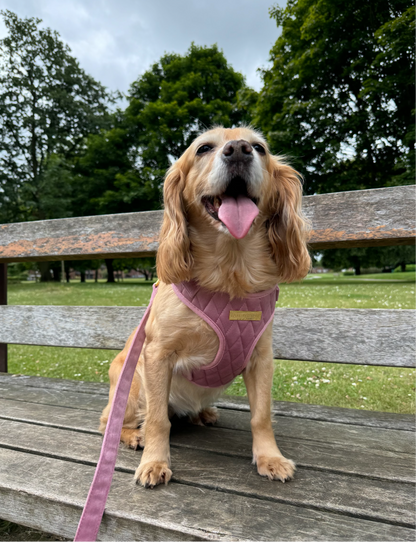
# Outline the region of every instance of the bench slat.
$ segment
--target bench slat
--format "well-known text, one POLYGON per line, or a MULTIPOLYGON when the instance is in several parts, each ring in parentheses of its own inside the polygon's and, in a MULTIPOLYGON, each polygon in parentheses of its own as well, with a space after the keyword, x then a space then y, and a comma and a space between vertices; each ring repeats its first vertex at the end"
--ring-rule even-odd
MULTIPOLYGON (((175 481, 188 485, 204 488, 215 488, 225 492, 232 492, 309 508, 315 508, 319 502, 319 509, 412 527, 414 523, 413 503, 414 499, 414 489, 413 484, 394 483, 382 480, 366 479, 366 492, 362 491, 363 481, 361 477, 352 476, 308 469, 298 468, 295 483, 288 484, 276 491, 275 484, 266 483, 258 476, 254 467, 245 459, 221 455, 221 449, 216 454, 192 449, 172 447, 172 463, 175 481), (241 476, 245 469, 247 474, 241 476)), ((102 437, 73 432, 68 440, 68 432, 63 430, 0 420, 0 446, 26 452, 25 443, 19 443, 19 437, 23 433, 30 443, 30 452, 69 461, 75 461, 94 466, 102 441, 102 437)), ((141 453, 120 447, 116 468, 133 475, 140 461, 141 453)), ((204 428, 205 433, 213 433, 214 429, 204 428)), ((171 489, 175 490, 176 485, 170 485, 171 489)))
MULTIPOLYGON (((295 459, 298 466, 353 475, 366 476, 387 480, 416 483, 416 464, 412 452, 415 446, 415 436, 393 430, 374 430, 320 422, 276 419, 275 432, 279 446, 288 457, 295 459), (331 441, 331 431, 334 435, 331 441)), ((75 416, 72 408, 56 406, 51 410, 50 404, 44 405, 0 399, 0 429, 0 446, 18 446, 19 442, 7 428, 6 422, 25 422, 28 426, 22 426, 21 431, 25 436, 25 441, 20 445, 25 450, 30 442, 30 450, 41 450, 40 443, 30 436, 30 424, 45 427, 40 432, 50 444, 49 448, 42 443, 44 451, 55 456, 64 450, 65 446, 58 452, 57 443, 50 428, 97 435, 99 412, 84 411, 75 416)), ((171 443, 174 448, 187 449, 191 447, 205 453, 220 453, 225 452, 230 455, 250 461, 251 453, 251 434, 249 430, 241 430, 242 425, 248 428, 250 424, 248 412, 241 421, 241 412, 228 413, 220 409, 220 419, 213 432, 210 428, 184 428, 176 424, 172 431, 171 443)))
MULTIPOLYGON (((99 540, 185 540, 189 539, 250 540, 299 540, 299 531, 303 540, 414 540, 414 529, 352 517, 239 495, 181 484, 172 484, 167 488, 161 487, 151 491, 132 486, 130 473, 115 472, 99 536, 99 540)), ((74 535, 76 527, 94 470, 92 466, 5 449, 0 449, 0 517, 41 529, 47 527, 55 534, 70 537, 74 535)))
MULTIPOLYGON (((274 415, 274 432, 278 439, 287 437, 310 440, 318 442, 390 451, 411 454, 415 454, 415 444, 413 432, 351 425, 297 418, 290 418, 274 415)), ((99 416, 107 401, 103 400, 97 411, 83 410, 81 419, 73 416, 73 409, 56 404, 52 410, 50 403, 44 404, 0 398, 0 419, 4 419, 53 427, 94 434, 99 434, 98 427, 99 416)), ((250 432, 250 413, 241 411, 224 409, 219 408, 219 418, 214 427, 250 432)), ((82 410, 82 399, 78 398, 77 407, 82 410)))
MULTIPOLYGON (((273 347, 275 358, 401 367, 415 367, 415 345, 414 310, 354 309, 277 309, 274 320, 273 347)), ((144 314, 145 307, 91 307, 57 306, 11 306, 0 306, 0 343, 41 345, 120 350, 144 314)))
MULTIPOLYGON (((101 411, 107 403, 109 385, 104 383, 67 380, 51 378, 0 373, 0 390, 2 394, 10 390, 9 399, 35 403, 43 403, 53 405, 64 406, 65 398, 70 395, 68 406, 75 404, 81 409, 101 411), (28 394, 33 394, 29 400, 28 394)), ((294 419, 316 420, 346 425, 391 429, 403 431, 414 432, 416 421, 414 415, 360 410, 350 408, 330 407, 313 404, 307 404, 285 401, 272 401, 272 411, 278 420, 282 417, 294 419)), ((250 410, 247 397, 228 396, 224 395, 215 403, 223 409, 246 412, 250 410)))
MULTIPOLYGON (((84 258, 139 257, 155 254, 158 246, 158 236, 162 218, 162 211, 145 212, 94 216, 0 225, 0 262, 82 259, 84 258)), ((310 239, 310 248, 315 249, 369 246, 385 246, 401 244, 413 244, 416 236, 415 221, 415 190, 413 186, 396 187, 336 193, 304 197, 304 213, 311 221, 313 228, 310 239)))

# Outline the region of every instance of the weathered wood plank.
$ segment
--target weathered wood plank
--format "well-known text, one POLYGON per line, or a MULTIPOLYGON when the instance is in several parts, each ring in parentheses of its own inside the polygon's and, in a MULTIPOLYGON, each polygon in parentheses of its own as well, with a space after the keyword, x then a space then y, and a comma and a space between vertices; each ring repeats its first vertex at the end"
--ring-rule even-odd
MULTIPOLYGON (((156 253, 158 245, 158 235, 162 218, 162 211, 147 212, 62 219, 4 225, 0 226, 0 262, 16 261, 80 259, 85 258, 138 257, 156 253)), ((415 191, 413 186, 398 187, 336 193, 305 197, 303 206, 305 214, 311 221, 313 228, 310 238, 311 249, 364 246, 383 246, 399 244, 412 244, 416 235, 414 220, 415 198, 415 191)))
POLYGON ((79 380, 72 380, 53 378, 33 376, 19 374, 1 373, 0 371, 0 384, 12 384, 24 387, 32 387, 42 389, 54 389, 62 391, 73 391, 90 394, 99 394, 108 396, 109 390, 109 383, 90 382, 79 380))
MULTIPOLYGON (((273 326, 273 348, 275 358, 387 366, 412 367, 416 366, 416 330, 414 324, 415 310, 351 309, 277 309, 273 326)), ((145 307, 90 307, 62 306, 10 306, 0 306, 0 343, 74 347, 83 348, 122 349, 128 337, 140 321, 145 311, 145 307)))
MULTIPOLYGON (((353 409, 337 407, 329 407, 321 405, 296 403, 294 402, 272 401, 272 412, 280 417, 298 418, 314 420, 319 420, 344 424, 349 424, 361 426, 391 429, 414 432, 415 430, 415 417, 410 414, 399 414, 387 412, 383 412, 365 411, 353 409)), ((224 396, 217 401, 216 405, 224 409, 249 411, 250 408, 246 397, 229 396, 224 396)))
MULTIPOLYGON (((414 540, 414 529, 294 506, 288 504, 233 494, 182 484, 173 484, 166 488, 162 485, 152 491, 131 485, 131 473, 116 472, 113 481, 99 535, 99 540, 172 540, 185 539, 272 540, 414 540)), ((41 529, 47 526, 49 531, 62 536, 72 537, 93 475, 94 467, 0 448, 0 517, 41 529)))
MULTIPOLYGON (((78 408, 99 411, 107 404, 109 384, 55 379, 50 378, 20 375, 0 374, 0 397, 6 391, 9 399, 14 400, 18 399, 28 401, 27 394, 29 389, 35 389, 30 401, 34 404, 40 400, 48 404, 62 406, 66 396, 65 392, 77 393, 68 402, 70 407, 75 403, 78 408), (82 398, 86 399, 86 407, 82 398)), ((399 414, 387 412, 376 412, 336 407, 280 401, 272 401, 272 411, 277 417, 282 417, 327 421, 342 424, 400 430, 414 432, 416 423, 413 414, 399 414)), ((224 396, 216 403, 220 408, 241 411, 249 411, 248 397, 224 396)))
MULTIPOLYGON (((382 479, 402 481, 413 481, 414 477, 413 455, 391 450, 365 447, 359 444, 355 446, 348 444, 304 439, 301 434, 297 434, 293 431, 291 435, 283 435, 278 437, 279 446, 284 452, 301 466, 342 473, 358 474, 382 479)), ((244 431, 238 431, 222 428, 207 429, 194 427, 190 428, 179 423, 175 425, 175 429, 172 433, 172 444, 176 446, 217 452, 229 455, 251 459, 251 433, 244 431)), ((68 406, 72 411, 74 417, 80 416, 81 420, 85 411, 80 411, 74 396, 72 402, 68 406)), ((97 411, 97 420, 93 427, 97 428, 99 414, 97 411)), ((64 397, 60 405, 65 404, 66 397, 64 397)), ((2 397, 7 398, 6 392, 2 397)), ((32 398, 30 393, 28 401, 32 398)), ((45 405, 51 404, 45 401, 45 405)))
POLYGON ((102 410, 106 405, 108 401, 107 397, 103 395, 86 394, 77 392, 64 392, 54 389, 41 389, 30 387, 25 388, 23 393, 21 387, 11 384, 0 384, 0 397, 4 399, 14 400, 16 402, 24 402, 32 404, 40 404, 52 406, 60 406, 72 409, 87 410, 98 412, 102 410))
MULTIPOLYGON (((411 454, 415 454, 415 442, 413 432, 357 426, 349 426, 344 424, 274 416, 274 431, 277 438, 286 437, 294 437, 300 440, 304 439, 324 443, 360 447, 373 450, 385 450, 411 454)), ((78 431, 95 434, 99 434, 98 427, 100 411, 83 410, 79 416, 74 416, 73 408, 46 405, 15 401, 8 399, 0 398, 0 418, 78 431)), ((217 427, 250 432, 250 413, 236 410, 219 409, 219 419, 215 425, 217 427)), ((77 405, 80 410, 83 405, 77 405)))
MULTIPOLYGON (((198 487, 242 494, 249 496, 311 508, 315 508, 410 527, 414 526, 414 488, 412 484, 404 484, 368 479, 364 482, 361 478, 299 468, 292 483, 284 485, 265 483, 248 460, 193 450, 172 448, 172 467, 174 475, 173 481, 198 487)), ((20 423, 0 421, 0 446, 43 455, 59 459, 95 465, 101 447, 102 439, 96 436, 74 433, 68 439, 68 433, 62 430, 36 426, 28 426, 20 423), (25 442, 20 442, 22 433, 25 435, 25 442)), ((133 474, 139 463, 141 454, 120 446, 116 469, 133 474)), ((175 484, 170 485, 175 492, 175 484)))
POLYGON ((10 306, 0 307, 0 343, 5 337, 10 344, 29 344, 51 346, 61 346, 83 348, 122 349, 128 337, 139 323, 145 311, 145 307, 93 307, 65 306, 10 306))
POLYGON ((413 244, 416 234, 415 223, 415 209, 416 197, 415 186, 408 186, 370 190, 343 192, 305 197, 305 215, 310 219, 313 229, 310 241, 311 248, 318 249, 339 248, 365 246, 386 246, 396 244, 413 244), (401 215, 395 217, 395 213, 401 215))
POLYGON ((28 261, 107 258, 132 257, 147 256, 156 253, 158 245, 158 238, 162 217, 162 211, 150 211, 146 212, 71 218, 10 224, 0 226, 0 261, 28 261))
MULTIPOLYGON (((292 437, 280 437, 277 441, 279 448, 285 456, 294 460, 297 465, 304 467, 346 474, 365 476, 381 479, 402 482, 414 482, 415 476, 414 455, 384 450, 375 450, 359 447, 321 443, 314 441, 304 440, 294 435, 292 437)), ((252 438, 249 432, 217 428, 194 427, 191 429, 187 426, 177 425, 172 433, 171 438, 172 445, 224 454, 236 457, 246 458, 248 460, 252 458, 252 438)))
POLYGON ((411 367, 415 367, 415 356, 416 332, 414 324, 415 311, 409 310, 350 309, 276 309, 273 325, 273 349, 275 358, 373 365, 411 367))

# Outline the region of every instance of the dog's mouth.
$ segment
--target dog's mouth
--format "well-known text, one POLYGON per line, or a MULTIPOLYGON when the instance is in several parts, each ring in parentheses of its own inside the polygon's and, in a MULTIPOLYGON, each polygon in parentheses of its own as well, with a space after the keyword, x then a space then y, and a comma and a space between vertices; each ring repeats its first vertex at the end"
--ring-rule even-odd
POLYGON ((203 196, 202 202, 207 212, 211 217, 225 225, 233 237, 240 239, 246 236, 254 220, 259 212, 257 205, 257 199, 250 196, 247 191, 247 186, 245 180, 240 177, 235 177, 230 182, 226 190, 223 194, 216 196, 203 196))

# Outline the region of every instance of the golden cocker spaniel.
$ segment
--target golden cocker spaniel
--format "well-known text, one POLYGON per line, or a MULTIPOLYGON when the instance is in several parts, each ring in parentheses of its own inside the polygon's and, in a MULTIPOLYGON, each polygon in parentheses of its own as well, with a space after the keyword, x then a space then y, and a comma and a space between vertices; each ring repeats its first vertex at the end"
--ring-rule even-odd
MULTIPOLYGON (((306 275, 310 266, 310 259, 307 249, 307 225, 301 213, 302 186, 298 174, 282 160, 270 154, 267 143, 257 131, 244 127, 232 129, 215 128, 200 135, 168 171, 164 185, 164 215, 157 258, 157 271, 160 283, 146 327, 146 341, 139 360, 130 392, 120 440, 131 447, 145 446, 135 479, 147 488, 167 482, 171 479, 169 439, 171 414, 188 415, 194 422, 213 423, 217 417, 216 410, 210 407, 226 387, 206 388, 196 385, 184 376, 191 371, 210 364, 217 354, 219 343, 218 336, 211 327, 180 300, 171 285, 193 280, 207 290, 226 293, 232 299, 273 288, 277 283, 298 280, 306 275)), ((273 374, 272 323, 257 342, 243 374, 250 405, 253 442, 253 460, 260 475, 284 481, 292 477, 295 467, 292 461, 283 457, 276 444, 271 421, 271 386, 273 374)), ((109 403, 102 413, 100 430, 104 433, 116 384, 131 341, 131 335, 124 349, 111 363, 109 403)))

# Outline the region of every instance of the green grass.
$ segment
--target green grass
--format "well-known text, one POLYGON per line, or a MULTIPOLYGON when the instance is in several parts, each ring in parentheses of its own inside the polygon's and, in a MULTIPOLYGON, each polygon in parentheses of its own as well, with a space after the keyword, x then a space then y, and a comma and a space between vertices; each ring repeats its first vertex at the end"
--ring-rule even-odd
MULTIPOLYGON (((415 404, 414 396, 416 371, 401 368, 367 367, 311 362, 279 360, 276 364, 273 386, 273 399, 307 403, 385 411, 408 413, 414 412, 415 404)), ((279 307, 330 308, 389 308, 410 309, 415 308, 415 272, 355 276, 319 275, 309 275, 301 284, 281 285, 279 307)), ((27 305, 146 305, 151 295, 151 284, 138 280, 127 280, 110 285, 103 282, 96 283, 44 284, 29 283, 13 284, 9 286, 9 303, 27 305)), ((10 345, 9 369, 12 373, 104 382, 108 381, 107 372, 116 351, 96 350, 10 345)), ((246 395, 242 378, 238 377, 228 390, 229 394, 246 395)))

